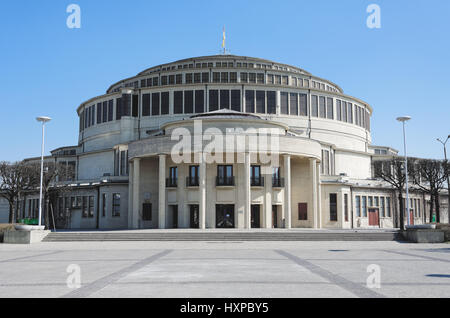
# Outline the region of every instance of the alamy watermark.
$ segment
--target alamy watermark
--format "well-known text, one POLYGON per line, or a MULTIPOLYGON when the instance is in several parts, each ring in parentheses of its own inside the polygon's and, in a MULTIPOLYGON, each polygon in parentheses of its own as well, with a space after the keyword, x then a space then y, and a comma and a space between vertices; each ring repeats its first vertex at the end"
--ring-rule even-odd
POLYGON ((367 267, 367 273, 371 273, 370 274, 367 278, 366 283, 367 288, 374 289, 380 289, 381 287, 381 269, 379 265, 375 264, 372 264, 367 267))
MULTIPOLYGON (((203 125, 201 120, 194 120, 193 132, 186 127, 179 127, 174 129, 171 134, 171 140, 178 142, 171 148, 171 158, 174 163, 179 164, 190 164, 194 163, 198 164, 203 162, 207 164, 222 164, 245 163, 245 153, 257 154, 259 163, 272 167, 279 167, 279 144, 280 130, 275 128, 256 128, 250 127, 245 129, 241 128, 225 128, 209 127, 203 131, 203 125)), ((263 173, 267 174, 272 173, 269 171, 264 172, 265 168, 262 167, 263 173)))
POLYGON ((366 12, 370 14, 367 18, 366 23, 367 27, 370 29, 380 29, 381 27, 381 9, 379 5, 375 4, 371 4, 367 7, 366 12))
POLYGON ((66 269, 66 271, 69 275, 66 280, 67 287, 70 289, 76 289, 81 288, 81 269, 79 265, 75 264, 70 264, 66 269))
POLYGON ((67 27, 70 29, 80 29, 81 27, 81 9, 79 5, 75 4, 71 4, 67 6, 66 11, 66 12, 70 14, 67 18, 66 23, 67 27))

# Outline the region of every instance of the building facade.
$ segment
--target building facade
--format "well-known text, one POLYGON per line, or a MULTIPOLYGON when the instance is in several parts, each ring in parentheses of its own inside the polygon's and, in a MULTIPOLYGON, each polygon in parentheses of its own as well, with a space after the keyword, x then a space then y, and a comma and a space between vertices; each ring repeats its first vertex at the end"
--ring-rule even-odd
MULTIPOLYGON (((219 55, 186 59, 150 68, 132 77, 113 84, 104 95, 93 98, 81 104, 77 109, 79 120, 79 138, 77 146, 56 149, 46 160, 64 163, 74 174, 65 180, 57 180, 71 188, 52 203, 57 226, 72 229, 230 228, 389 228, 397 227, 398 203, 394 191, 384 183, 373 178, 372 163, 377 158, 397 155, 397 151, 387 147, 378 147, 371 144, 370 122, 373 109, 368 103, 344 93, 339 86, 299 68, 262 59, 229 55, 219 55), (277 147, 261 146, 261 136, 267 131, 277 147), (178 160, 179 148, 183 150, 183 161, 178 160)), ((416 224, 424 223, 428 199, 414 190, 411 194, 412 221, 416 224)), ((23 198, 20 214, 24 217, 36 217, 38 208, 37 195, 32 193, 23 198)))

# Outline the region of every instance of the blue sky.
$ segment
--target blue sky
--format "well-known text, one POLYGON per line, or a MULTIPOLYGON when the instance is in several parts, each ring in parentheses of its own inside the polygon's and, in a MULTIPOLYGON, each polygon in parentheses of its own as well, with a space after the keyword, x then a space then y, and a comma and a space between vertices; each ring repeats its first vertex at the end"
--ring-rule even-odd
POLYGON ((450 135, 450 98, 446 97, 450 87, 450 18, 450 0, 392 0, 388 1, 336 0, 295 1, 235 0, 220 1, 212 0, 173 1, 135 0, 124 1, 106 0, 53 0, 25 1, 2 1, 0 9, 0 32, 2 43, 0 54, 0 103, 1 107, 0 130, 3 137, 0 142, 0 160, 12 161, 40 155, 40 125, 34 120, 37 115, 47 115, 53 118, 47 129, 47 152, 61 146, 76 145, 78 141, 78 120, 75 110, 84 100, 103 94, 112 83, 134 75, 150 66, 190 57, 217 54, 220 50, 222 26, 226 25, 228 46, 232 54, 264 58, 304 68, 313 74, 330 80, 341 86, 347 94, 363 99, 373 106, 372 133, 374 144, 402 149, 401 126, 394 120, 399 115, 409 115, 413 117, 407 128, 409 154, 413 156, 439 158, 443 156, 442 146, 435 140, 450 135), (66 8, 73 2, 81 7, 82 29, 68 29, 66 8), (381 29, 368 29, 366 7, 373 2, 381 7, 381 29))

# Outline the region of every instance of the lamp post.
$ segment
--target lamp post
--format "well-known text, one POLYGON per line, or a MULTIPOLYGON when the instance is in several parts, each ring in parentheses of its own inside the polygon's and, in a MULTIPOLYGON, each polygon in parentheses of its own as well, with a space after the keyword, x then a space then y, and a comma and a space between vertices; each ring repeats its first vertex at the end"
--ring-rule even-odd
MULTIPOLYGON (((408 227, 410 224, 410 219, 409 198, 409 190, 408 169, 408 162, 407 151, 406 140, 405 123, 410 120, 411 120, 411 117, 407 116, 402 116, 404 117, 398 117, 397 120, 403 124, 403 131, 404 147, 405 163, 405 167, 406 197, 407 222, 408 227)), ((403 213, 403 211, 400 212, 403 213)))
MULTIPOLYGON (((448 212, 449 224, 450 222, 450 177, 448 173, 447 175, 447 182, 448 200, 448 212)), ((447 156, 446 145, 450 138, 450 134, 445 141, 446 142, 444 142, 438 138, 437 141, 441 143, 443 145, 444 149, 444 154, 445 164, 449 165, 448 164, 447 156)), ((444 168, 447 169, 447 167, 444 168)))
POLYGON ((50 122, 51 118, 43 116, 41 116, 36 118, 37 122, 42 122, 42 134, 41 155, 41 165, 40 186, 39 207, 39 217, 38 224, 39 228, 41 226, 42 214, 42 202, 43 188, 42 190, 43 184, 43 178, 44 148, 45 127, 45 123, 50 122))

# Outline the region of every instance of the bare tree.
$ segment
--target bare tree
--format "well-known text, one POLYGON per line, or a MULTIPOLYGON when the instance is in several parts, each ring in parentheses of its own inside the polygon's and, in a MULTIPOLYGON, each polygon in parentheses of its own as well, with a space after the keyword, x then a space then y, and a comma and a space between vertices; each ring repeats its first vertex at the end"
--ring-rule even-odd
POLYGON ((426 193, 430 195, 431 198, 430 203, 430 224, 432 220, 433 205, 436 211, 436 222, 440 224, 440 204, 439 200, 440 192, 443 190, 445 182, 447 178, 448 164, 445 162, 437 160, 422 159, 417 161, 413 171, 413 180, 415 187, 426 193))
MULTIPOLYGON (((56 198, 62 193, 69 191, 69 186, 65 183, 60 181, 70 180, 73 172, 67 169, 67 168, 64 164, 52 162, 45 162, 44 165, 44 170, 42 188, 44 207, 44 224, 50 229, 50 204, 55 205, 56 198)), ((31 173, 35 176, 39 176, 40 179, 40 164, 35 163, 29 165, 32 171, 31 173)))
POLYGON ((9 202, 9 223, 14 223, 16 220, 16 214, 18 207, 18 201, 22 192, 35 188, 38 184, 38 180, 31 167, 21 162, 10 163, 8 162, 0 162, 0 196, 4 197, 9 202))
MULTIPOLYGON (((390 184, 398 193, 399 209, 400 210, 399 215, 400 229, 404 230, 404 207, 403 192, 405 189, 406 182, 406 178, 404 168, 404 159, 399 157, 394 157, 388 160, 374 161, 374 176, 390 184)), ((413 166, 415 160, 408 160, 408 168, 413 166)))

